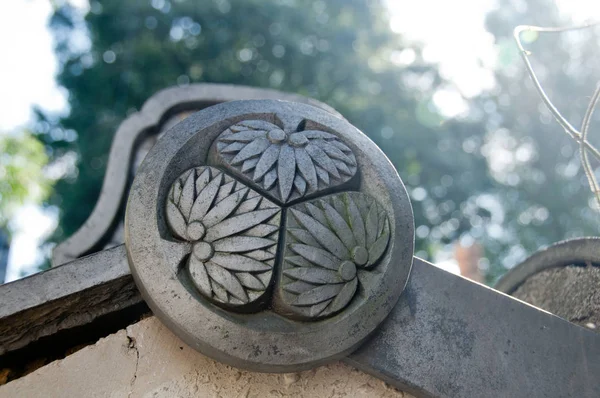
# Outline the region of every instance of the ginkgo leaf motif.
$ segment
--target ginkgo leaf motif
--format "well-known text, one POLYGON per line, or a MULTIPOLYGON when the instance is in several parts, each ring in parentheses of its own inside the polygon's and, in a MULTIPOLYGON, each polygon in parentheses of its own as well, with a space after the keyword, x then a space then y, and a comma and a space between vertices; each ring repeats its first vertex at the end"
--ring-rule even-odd
POLYGON ((386 211, 370 196, 357 192, 346 192, 325 197, 293 206, 288 210, 286 222, 286 239, 282 275, 280 282, 280 293, 285 311, 303 319, 314 319, 330 316, 345 308, 355 296, 359 283, 358 273, 371 271, 382 259, 390 240, 390 225, 386 211))
POLYGON ((166 218, 171 231, 175 237, 194 243, 186 264, 190 278, 197 289, 206 297, 220 304, 231 306, 242 306, 254 302, 264 295, 271 282, 276 254, 280 224, 281 211, 279 207, 217 169, 210 167, 198 167, 185 172, 173 183, 166 201, 166 218))
POLYGON ((230 167, 272 194, 284 203, 347 181, 356 173, 357 163, 352 150, 335 135, 327 132, 318 130, 284 131, 276 125, 262 120, 246 120, 237 123, 226 130, 218 137, 216 146, 219 157, 230 167))

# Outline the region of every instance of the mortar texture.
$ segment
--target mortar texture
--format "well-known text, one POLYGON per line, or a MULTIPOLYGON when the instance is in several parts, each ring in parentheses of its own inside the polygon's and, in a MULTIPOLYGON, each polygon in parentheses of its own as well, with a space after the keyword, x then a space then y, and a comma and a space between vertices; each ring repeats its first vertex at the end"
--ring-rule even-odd
POLYGON ((155 398, 238 397, 242 398, 261 397, 386 397, 413 397, 389 386, 380 380, 339 362, 298 373, 280 374, 253 373, 236 369, 216 362, 200 354, 183 343, 155 318, 151 317, 130 326, 91 345, 63 359, 51 363, 24 377, 0 387, 0 397, 40 398, 67 397, 133 397, 155 398))
POLYGON ((512 295, 517 298, 572 322, 600 333, 600 267, 594 266, 569 266, 565 267, 548 269, 540 272, 528 278, 512 295))

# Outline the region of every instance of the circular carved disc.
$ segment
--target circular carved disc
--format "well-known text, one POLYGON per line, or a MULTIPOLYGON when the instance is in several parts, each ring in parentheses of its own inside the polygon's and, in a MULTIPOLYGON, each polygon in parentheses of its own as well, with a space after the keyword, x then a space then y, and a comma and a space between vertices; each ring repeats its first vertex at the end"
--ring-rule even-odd
POLYGON ((285 372, 301 370, 341 357, 353 351, 388 315, 404 289, 412 263, 414 236, 412 209, 402 181, 385 155, 363 134, 346 121, 309 105, 277 101, 259 100, 223 103, 196 113, 169 130, 146 157, 133 182, 126 211, 126 242, 132 274, 150 308, 172 331, 197 350, 220 361, 254 371, 285 372))

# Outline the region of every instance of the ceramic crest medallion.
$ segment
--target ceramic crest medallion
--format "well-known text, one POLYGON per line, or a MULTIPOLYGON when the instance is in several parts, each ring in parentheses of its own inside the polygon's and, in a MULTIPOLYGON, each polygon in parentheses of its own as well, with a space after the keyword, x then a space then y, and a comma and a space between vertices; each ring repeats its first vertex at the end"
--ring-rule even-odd
POLYGON ((268 100, 226 102, 200 111, 170 129, 146 157, 134 180, 126 211, 126 242, 131 269, 138 287, 154 313, 183 340, 205 354, 232 365, 257 371, 286 372, 309 368, 352 352, 386 317, 403 291, 411 268, 414 240, 412 209, 401 179, 385 155, 362 133, 342 118, 308 105, 268 100))

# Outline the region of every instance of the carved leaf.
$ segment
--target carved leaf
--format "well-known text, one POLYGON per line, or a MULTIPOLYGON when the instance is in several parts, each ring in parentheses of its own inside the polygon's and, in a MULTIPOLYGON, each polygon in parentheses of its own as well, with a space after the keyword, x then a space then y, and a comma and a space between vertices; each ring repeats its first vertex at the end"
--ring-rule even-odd
POLYGON ((321 284, 336 284, 344 282, 340 277, 336 271, 321 268, 313 267, 296 267, 284 270, 284 274, 294 279, 299 280, 310 283, 321 284))
POLYGON ((190 279, 201 294, 213 301, 230 306, 246 305, 259 299, 266 291, 272 279, 280 222, 280 208, 257 193, 212 167, 199 167, 185 172, 174 182, 166 202, 166 214, 167 222, 174 236, 180 239, 192 242, 192 249, 187 261, 187 268, 190 279))
POLYGON ((308 291, 299 294, 296 300, 296 305, 303 306, 307 306, 318 304, 336 297, 343 287, 343 285, 339 283, 335 284, 322 285, 314 288, 308 291))
POLYGON ((187 236, 187 223, 177 206, 172 200, 167 200, 166 213, 169 224, 174 235, 180 238, 185 240, 187 236))
POLYGON ((384 209, 370 196, 356 192, 332 195, 294 206, 288 212, 284 258, 281 285, 281 295, 288 311, 301 318, 321 318, 335 314, 347 306, 355 296, 359 281, 357 271, 364 272, 377 265, 388 245, 390 238, 389 220, 384 209))
POLYGON ((262 178, 273 166, 277 161, 280 156, 281 147, 277 145, 270 145, 261 157, 257 163, 254 171, 253 180, 258 180, 262 178))
POLYGON ((245 178, 258 184, 284 203, 347 181, 356 173, 357 165, 353 152, 335 134, 317 130, 295 131, 282 131, 277 125, 261 120, 247 120, 235 124, 223 132, 217 140, 217 151, 219 156, 231 169, 242 174, 245 178))

